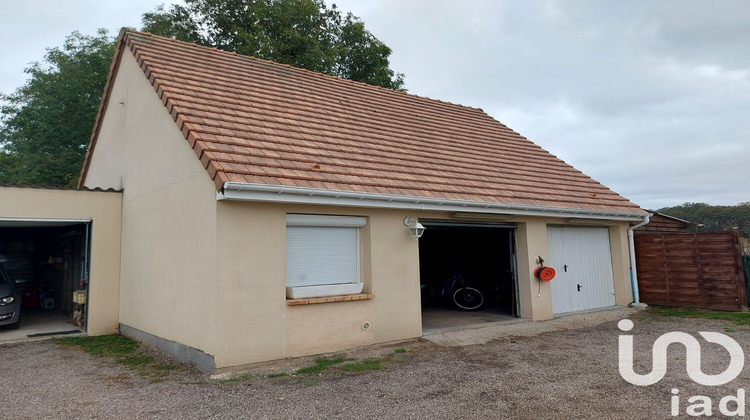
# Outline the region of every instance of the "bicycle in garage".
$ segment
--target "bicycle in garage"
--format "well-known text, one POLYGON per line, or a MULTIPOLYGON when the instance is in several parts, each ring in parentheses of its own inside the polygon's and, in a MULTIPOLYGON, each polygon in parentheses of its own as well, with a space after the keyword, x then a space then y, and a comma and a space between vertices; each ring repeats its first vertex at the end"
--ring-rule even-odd
POLYGON ((449 300, 452 305, 457 309, 467 311, 473 311, 481 309, 485 302, 485 296, 478 288, 472 287, 467 285, 464 277, 459 269, 446 282, 443 286, 439 288, 430 286, 426 284, 421 284, 422 302, 423 305, 428 302, 436 300, 449 300))

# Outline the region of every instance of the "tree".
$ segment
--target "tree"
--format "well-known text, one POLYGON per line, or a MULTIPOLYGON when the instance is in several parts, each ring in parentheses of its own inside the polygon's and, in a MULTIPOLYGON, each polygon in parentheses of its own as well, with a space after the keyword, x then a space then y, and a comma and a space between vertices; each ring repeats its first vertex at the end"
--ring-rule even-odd
POLYGON ((192 18, 189 11, 185 7, 178 5, 173 5, 169 12, 165 12, 164 5, 160 5, 154 11, 143 14, 142 19, 144 26, 143 30, 152 33, 185 41, 203 45, 207 45, 207 42, 201 34, 198 25, 192 18))
POLYGON ((87 36, 74 32, 66 38, 62 48, 48 49, 44 59, 45 66, 38 62, 33 63, 25 71, 30 77, 26 84, 10 95, 0 95, 3 104, 0 108, 0 182, 42 185, 75 185, 80 171, 114 50, 114 39, 108 35, 107 30, 100 29, 95 36, 87 36))
MULTIPOLYGON (((175 5, 166 10, 163 6, 143 15, 144 30, 160 35, 267 59, 315 71, 394 89, 403 89, 403 77, 389 68, 390 49, 366 30, 363 23, 351 14, 344 15, 334 6, 328 8, 322 0, 186 0, 186 6, 175 5)), ((0 182, 39 185, 75 185, 80 171, 114 50, 114 39, 104 30, 99 30, 95 36, 86 36, 75 32, 68 36, 61 48, 48 49, 42 63, 33 63, 26 70, 30 80, 12 94, 0 96, 0 182)))
POLYGON ((745 202, 732 206, 716 206, 703 203, 685 203, 681 205, 672 207, 668 207, 657 210, 659 212, 695 223, 701 223, 703 226, 691 230, 702 232, 736 230, 744 237, 750 237, 750 202, 745 202))
POLYGON ((335 74, 341 77, 374 85, 402 90, 403 82, 403 75, 394 73, 389 67, 388 58, 391 52, 390 48, 374 37, 365 29, 364 24, 356 17, 349 13, 340 28, 339 43, 336 49, 337 53, 336 61, 337 65, 335 74))
POLYGON ((334 5, 329 9, 322 0, 186 0, 186 6, 173 5, 167 11, 162 6, 143 16, 143 30, 156 34, 270 60, 314 71, 388 88, 403 90, 403 75, 388 68, 391 49, 367 31, 362 21, 350 13, 343 15, 334 5))

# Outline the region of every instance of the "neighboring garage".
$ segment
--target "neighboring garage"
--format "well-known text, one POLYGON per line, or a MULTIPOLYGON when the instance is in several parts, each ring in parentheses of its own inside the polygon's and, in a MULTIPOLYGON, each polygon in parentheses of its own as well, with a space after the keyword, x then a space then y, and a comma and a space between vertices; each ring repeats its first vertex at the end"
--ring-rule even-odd
POLYGON ((423 331, 429 332, 441 329, 481 323, 514 319, 519 315, 517 288, 516 262, 514 252, 514 240, 515 225, 431 220, 420 220, 426 229, 419 241, 419 252, 423 331))
POLYGON ((3 185, 0 189, 0 260, 6 280, 5 291, 14 297, 13 301, 0 307, 0 313, 14 313, 10 324, 0 327, 0 343, 35 337, 80 332, 96 334, 115 333, 118 325, 121 203, 121 193, 111 190, 32 188, 3 185))
POLYGON ((16 221, 2 220, 0 224, 0 263, 14 286, 14 293, 21 298, 16 304, 19 314, 13 316, 14 320, 7 328, 16 329, 22 324, 28 331, 35 330, 25 335, 32 337, 45 335, 80 332, 85 331, 88 275, 89 237, 89 223, 78 221, 16 221))

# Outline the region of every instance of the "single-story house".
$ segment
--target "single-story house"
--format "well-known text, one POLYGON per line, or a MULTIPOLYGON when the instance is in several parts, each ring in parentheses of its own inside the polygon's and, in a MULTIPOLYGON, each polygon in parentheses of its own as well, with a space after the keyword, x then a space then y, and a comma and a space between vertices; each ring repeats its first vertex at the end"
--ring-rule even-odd
POLYGON ((444 282, 458 274, 497 277, 493 293, 507 305, 508 315, 542 321, 566 313, 632 303, 628 235, 631 222, 643 221, 648 213, 489 116, 482 110, 359 83, 267 61, 130 30, 122 30, 79 182, 81 188, 122 190, 118 276, 107 279, 91 277, 91 299, 99 281, 119 285, 107 288, 110 326, 92 333, 114 330, 152 344, 210 372, 269 360, 338 351, 374 344, 422 336, 421 292, 426 281, 444 282), (554 280, 544 283, 533 275, 540 262, 557 270, 554 280))

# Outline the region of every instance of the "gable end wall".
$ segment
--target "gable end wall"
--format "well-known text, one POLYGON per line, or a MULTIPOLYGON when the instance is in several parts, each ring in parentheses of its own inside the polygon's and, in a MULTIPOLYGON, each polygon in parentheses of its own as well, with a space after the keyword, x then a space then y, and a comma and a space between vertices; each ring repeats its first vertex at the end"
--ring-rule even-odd
POLYGON ((123 187, 122 218, 122 254, 119 323, 154 336, 184 344, 209 354, 213 352, 211 335, 213 319, 216 245, 216 204, 214 184, 189 146, 129 50, 124 50, 84 184, 88 187, 123 187))

